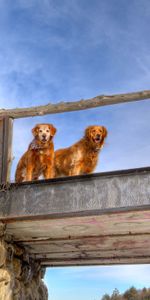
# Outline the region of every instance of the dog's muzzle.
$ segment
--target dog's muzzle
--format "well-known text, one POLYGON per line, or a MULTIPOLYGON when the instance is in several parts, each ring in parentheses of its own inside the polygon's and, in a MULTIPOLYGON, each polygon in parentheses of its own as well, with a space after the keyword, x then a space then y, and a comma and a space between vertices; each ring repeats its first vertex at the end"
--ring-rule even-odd
POLYGON ((100 142, 101 140, 101 136, 98 134, 97 134, 94 140, 96 141, 94 142, 100 142))
POLYGON ((43 135, 42 138, 42 142, 46 142, 47 140, 47 139, 46 135, 43 135))

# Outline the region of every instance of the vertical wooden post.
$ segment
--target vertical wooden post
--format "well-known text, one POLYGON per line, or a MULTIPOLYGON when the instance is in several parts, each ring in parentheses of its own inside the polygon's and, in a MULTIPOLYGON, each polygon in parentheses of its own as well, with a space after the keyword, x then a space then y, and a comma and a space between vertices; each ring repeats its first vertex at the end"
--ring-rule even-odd
POLYGON ((0 119, 0 183, 2 183, 2 168, 3 154, 3 119, 0 119))
POLYGON ((0 184, 6 184, 10 179, 10 169, 12 158, 11 154, 12 146, 12 131, 13 121, 12 119, 8 117, 5 117, 0 119, 0 184))

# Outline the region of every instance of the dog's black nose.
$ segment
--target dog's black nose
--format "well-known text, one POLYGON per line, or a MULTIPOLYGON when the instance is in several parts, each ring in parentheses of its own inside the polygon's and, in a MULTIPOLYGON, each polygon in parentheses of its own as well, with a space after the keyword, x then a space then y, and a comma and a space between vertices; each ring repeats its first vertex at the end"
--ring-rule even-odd
POLYGON ((100 134, 98 134, 97 133, 96 138, 100 138, 100 134))
POLYGON ((43 134, 42 137, 42 141, 46 141, 46 134, 43 134))

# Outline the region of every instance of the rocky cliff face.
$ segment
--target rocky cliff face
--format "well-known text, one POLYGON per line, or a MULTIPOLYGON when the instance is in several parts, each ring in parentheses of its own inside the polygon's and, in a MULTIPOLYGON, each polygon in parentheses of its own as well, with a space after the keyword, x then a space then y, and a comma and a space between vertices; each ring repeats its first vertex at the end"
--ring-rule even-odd
POLYGON ((7 240, 3 237, 0 237, 0 300, 48 300, 48 293, 47 288, 44 283, 42 279, 44 275, 45 271, 40 265, 40 264, 33 259, 27 254, 25 250, 15 245, 12 240, 7 240))

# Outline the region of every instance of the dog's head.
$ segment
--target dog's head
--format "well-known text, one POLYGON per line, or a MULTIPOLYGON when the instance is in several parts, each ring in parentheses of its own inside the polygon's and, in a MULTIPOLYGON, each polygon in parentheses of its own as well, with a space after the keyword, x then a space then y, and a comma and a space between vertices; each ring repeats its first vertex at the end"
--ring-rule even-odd
POLYGON ((39 140, 40 142, 45 143, 51 141, 56 132, 56 128, 51 124, 37 124, 32 130, 32 132, 35 138, 39 140))
POLYGON ((104 141, 107 136, 107 129, 103 126, 90 126, 86 128, 85 133, 85 137, 91 145, 92 147, 96 149, 100 149, 104 143, 104 141))

